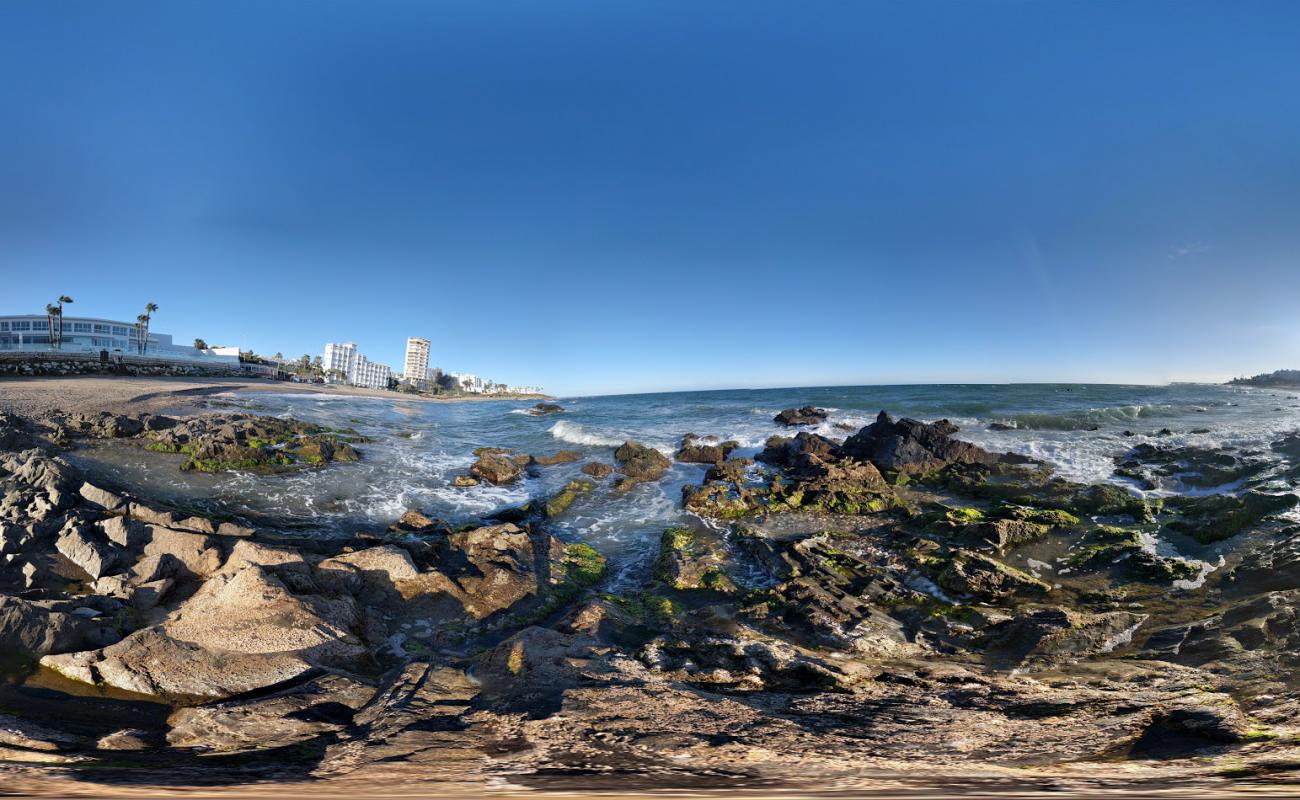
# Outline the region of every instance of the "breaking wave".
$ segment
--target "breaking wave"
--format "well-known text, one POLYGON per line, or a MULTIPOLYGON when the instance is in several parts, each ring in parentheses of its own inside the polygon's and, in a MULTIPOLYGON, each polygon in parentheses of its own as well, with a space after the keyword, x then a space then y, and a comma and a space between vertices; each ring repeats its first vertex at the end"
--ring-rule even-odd
POLYGON ((624 439, 606 434, 589 431, 578 424, 566 421, 558 421, 549 430, 550 435, 558 440, 580 445, 617 447, 623 443, 624 439))
POLYGON ((1074 431, 1129 424, 1144 419, 1177 416, 1177 409, 1168 405, 1127 405, 1058 413, 1032 413, 1018 414, 995 420, 1004 424, 1010 424, 1019 429, 1063 431, 1074 431))

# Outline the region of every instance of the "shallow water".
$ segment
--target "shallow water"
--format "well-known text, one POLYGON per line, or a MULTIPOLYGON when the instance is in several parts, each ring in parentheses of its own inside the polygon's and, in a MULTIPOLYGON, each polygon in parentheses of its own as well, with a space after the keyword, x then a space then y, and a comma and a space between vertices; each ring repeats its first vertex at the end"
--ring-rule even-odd
MULTIPOLYGON (((539 417, 525 413, 532 403, 511 401, 462 403, 312 394, 247 393, 221 396, 216 403, 251 412, 292 417, 334 427, 352 427, 374 441, 362 447, 363 461, 295 474, 269 477, 249 474, 199 475, 177 471, 175 460, 120 443, 106 443, 81 452, 75 457, 110 480, 146 493, 267 522, 335 535, 385 527, 411 506, 450 521, 466 521, 552 493, 580 474, 581 462, 540 468, 514 486, 457 488, 450 483, 474 462, 473 448, 496 445, 539 455, 574 448, 589 460, 612 461, 612 448, 631 438, 671 453, 687 432, 740 441, 740 455, 753 455, 770 435, 789 432, 771 419, 780 409, 809 404, 831 409, 829 421, 812 429, 838 440, 871 421, 879 410, 929 420, 947 417, 963 428, 958 436, 993 450, 1019 452, 1049 461, 1065 477, 1086 481, 1112 480, 1113 458, 1144 440, 1166 445, 1230 445, 1264 449, 1283 432, 1300 429, 1300 398, 1293 392, 1206 385, 1141 386, 1043 385, 925 385, 696 392, 563 399, 564 413, 539 417), (989 431, 993 422, 1016 425, 1015 430, 989 431)), ((619 496, 604 488, 581 498, 552 525, 558 536, 590 542, 625 569, 645 561, 665 526, 689 519, 680 509, 681 485, 701 480, 705 467, 677 463, 664 481, 619 496)), ((1172 484, 1156 493, 1184 490, 1172 484)))

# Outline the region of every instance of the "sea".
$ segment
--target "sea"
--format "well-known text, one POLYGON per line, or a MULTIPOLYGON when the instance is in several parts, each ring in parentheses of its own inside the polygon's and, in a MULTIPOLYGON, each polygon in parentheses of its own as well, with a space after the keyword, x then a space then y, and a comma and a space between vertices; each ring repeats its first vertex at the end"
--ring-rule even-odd
MULTIPOLYGON (((930 421, 945 418, 961 427, 957 436, 991 450, 1017 452, 1051 463, 1063 477, 1086 482, 1114 481, 1141 495, 1140 489, 1113 475, 1114 459, 1143 441, 1164 445, 1231 446, 1268 453, 1268 444, 1284 433, 1300 430, 1300 391, 1183 383, 1159 386, 1070 384, 963 385, 948 384, 709 391, 560 398, 564 411, 542 417, 529 413, 534 401, 432 402, 417 399, 272 392, 231 393, 210 399, 217 408, 294 418, 336 428, 352 428, 370 439, 359 462, 273 477, 239 473, 208 475, 181 472, 166 457, 127 445, 98 447, 76 458, 105 479, 136 491, 271 525, 330 536, 383 530, 409 508, 452 522, 472 522, 561 489, 588 460, 612 463, 613 449, 626 440, 640 441, 671 455, 688 433, 739 441, 738 455, 754 455, 772 434, 793 434, 772 419, 781 409, 811 405, 829 410, 827 422, 808 429, 840 441, 882 412, 930 421), (581 451, 583 461, 535 469, 513 486, 454 487, 451 482, 476 460, 472 450, 486 445, 539 455, 566 449, 581 451)), ((621 570, 635 570, 653 556, 663 529, 674 524, 709 524, 681 510, 681 486, 702 480, 705 466, 676 463, 664 480, 621 493, 603 487, 582 497, 550 524, 561 539, 587 542, 603 552, 621 570)), ((1176 483, 1159 487, 1155 495, 1184 491, 1176 483)))

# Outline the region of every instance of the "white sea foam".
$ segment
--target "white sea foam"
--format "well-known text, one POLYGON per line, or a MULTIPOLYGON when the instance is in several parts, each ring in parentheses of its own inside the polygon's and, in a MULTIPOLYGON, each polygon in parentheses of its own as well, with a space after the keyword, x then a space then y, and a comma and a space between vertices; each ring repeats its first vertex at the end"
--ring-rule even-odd
POLYGON ((617 447, 627 439, 601 432, 589 431, 579 424, 562 420, 557 422, 548 431, 555 439, 575 444, 597 447, 601 446, 617 447))

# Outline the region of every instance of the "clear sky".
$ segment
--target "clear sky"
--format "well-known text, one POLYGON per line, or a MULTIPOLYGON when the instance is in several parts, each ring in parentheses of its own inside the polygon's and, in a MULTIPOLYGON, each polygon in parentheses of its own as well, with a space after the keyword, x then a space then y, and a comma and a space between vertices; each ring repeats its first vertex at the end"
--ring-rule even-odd
POLYGON ((61 292, 77 298, 72 312, 132 320, 147 300, 160 304, 153 327, 176 336, 295 356, 344 339, 399 370, 406 336, 431 338, 434 365, 567 394, 692 388, 945 381, 1210 379, 1300 365, 1300 2, 759 2, 521 2, 4 0, 0 11, 0 312, 38 312, 61 292))

